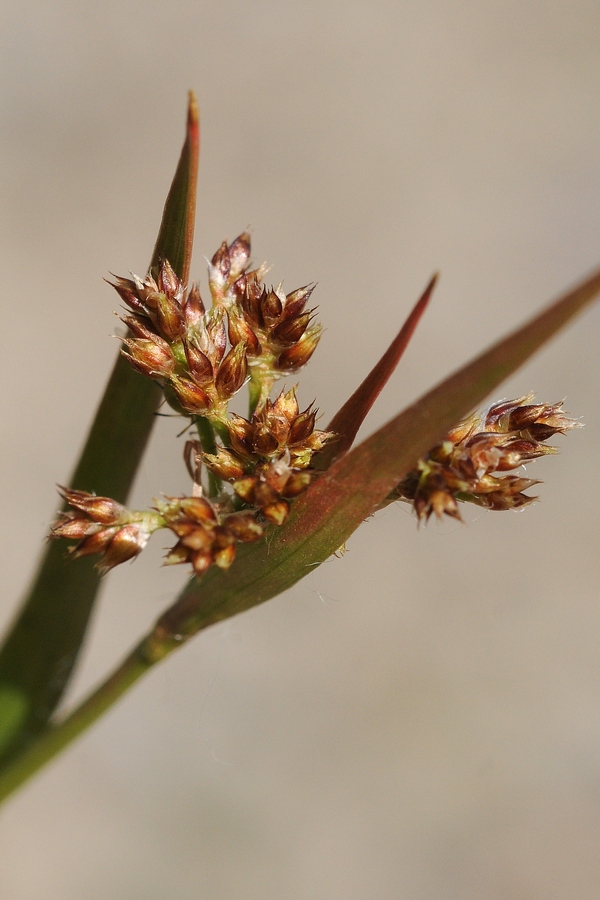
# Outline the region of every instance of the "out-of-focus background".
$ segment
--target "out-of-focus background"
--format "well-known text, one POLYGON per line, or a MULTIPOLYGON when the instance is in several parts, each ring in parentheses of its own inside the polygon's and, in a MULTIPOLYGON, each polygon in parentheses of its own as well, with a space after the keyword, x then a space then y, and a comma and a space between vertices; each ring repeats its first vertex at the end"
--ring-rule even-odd
MULTIPOLYGON (((443 274, 430 312, 364 429, 365 434, 600 262, 600 8, 595 0, 480 3, 473 0, 308 2, 47 2, 5 1, 0 11, 0 148, 2 299, 2 623, 9 623, 57 504, 54 483, 66 481, 115 356, 116 296, 101 280, 109 273, 145 272, 183 136, 187 89, 195 88, 202 109, 202 154, 194 273, 204 283, 205 257, 251 224, 256 261, 269 260, 288 290, 315 279, 325 333, 318 352, 300 379, 300 401, 316 400, 326 422, 379 356, 435 268, 443 274)), ((343 559, 331 559, 285 595, 204 634, 150 675, 104 720, 5 806, 0 821, 0 894, 4 900, 191 900, 199 897, 294 900, 596 900, 600 878, 600 607, 598 567, 600 310, 590 311, 502 387, 496 398, 535 392, 545 402, 567 397, 566 408, 587 425, 560 442, 562 455, 530 466, 543 500, 520 514, 466 511, 466 526, 448 522, 419 530, 406 507, 389 508, 359 529, 343 559)), ((160 568, 161 538, 136 562, 110 574, 69 700, 81 696, 147 628, 184 581, 185 572, 160 568)), ((189 487, 175 438, 179 422, 160 420, 133 497, 142 506, 160 491, 179 493, 189 487)))

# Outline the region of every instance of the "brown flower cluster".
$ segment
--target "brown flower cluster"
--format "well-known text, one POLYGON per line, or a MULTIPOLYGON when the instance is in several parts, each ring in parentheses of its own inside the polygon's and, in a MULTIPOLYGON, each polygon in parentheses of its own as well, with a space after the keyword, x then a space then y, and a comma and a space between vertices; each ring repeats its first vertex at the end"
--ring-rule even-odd
POLYGON ((309 468, 313 454, 322 448, 331 435, 326 432, 315 431, 316 410, 310 407, 300 412, 294 388, 286 392, 282 391, 274 402, 267 399, 263 405, 257 409, 249 420, 233 414, 228 421, 228 448, 217 448, 216 454, 203 454, 203 460, 208 469, 219 478, 231 482, 236 495, 245 503, 259 510, 264 520, 277 525, 283 524, 289 512, 289 501, 307 488, 313 476, 309 468))
POLYGON ((74 558, 100 554, 98 569, 106 571, 136 556, 144 549, 152 532, 163 526, 155 511, 133 512, 111 498, 98 496, 82 491, 60 487, 60 494, 72 509, 61 514, 51 530, 50 537, 55 538, 60 537, 78 541, 70 550, 74 558))
POLYGON ((564 414, 561 404, 532 404, 533 396, 529 395, 518 399, 494 404, 485 413, 472 416, 454 428, 439 445, 433 448, 399 484, 392 498, 410 501, 420 522, 426 520, 434 513, 440 519, 444 514, 460 519, 458 501, 471 502, 492 510, 502 510, 519 508, 538 499, 523 492, 539 482, 519 475, 505 474, 536 458, 557 452, 556 448, 543 443, 554 435, 579 426, 578 422, 564 414))
POLYGON ((160 382, 168 401, 197 425, 200 441, 186 444, 193 449, 195 464, 189 467, 194 483, 193 496, 157 500, 155 509, 132 512, 109 498, 63 489, 62 495, 73 511, 63 513, 50 534, 79 541, 71 551, 77 557, 99 552, 103 571, 139 554, 153 531, 166 527, 177 536, 177 544, 167 553, 166 564, 190 563, 198 576, 213 564, 225 569, 234 561, 236 543, 259 540, 267 523, 281 525, 289 514, 290 501, 308 487, 313 476, 310 466, 312 457, 331 436, 315 430, 316 411, 311 406, 300 412, 295 389, 283 390, 274 402, 269 399, 274 380, 298 370, 311 356, 320 338, 320 326, 312 323, 314 311, 305 309, 313 289, 309 285, 286 295, 280 287, 268 289, 262 282, 266 267, 250 269, 250 236, 245 232, 231 244, 223 243, 209 265, 209 282, 212 304, 207 312, 196 284, 188 292, 166 259, 159 264, 156 276, 115 278, 113 285, 130 311, 121 318, 130 331, 122 340, 124 356, 137 371, 160 382), (249 380, 250 412, 248 419, 228 412, 230 399, 249 380), (208 500, 202 487, 201 466, 210 473, 208 500))
POLYGON ((264 528, 256 519, 255 513, 248 511, 237 512, 221 515, 217 507, 202 497, 186 497, 182 498, 168 498, 164 501, 157 501, 157 507, 164 519, 166 527, 173 531, 178 538, 178 542, 168 553, 165 559, 165 565, 184 563, 191 563, 196 574, 201 576, 213 563, 223 569, 227 569, 235 559, 236 543, 254 542, 263 536, 264 528))
POLYGON ((161 381, 167 398, 176 408, 190 415, 200 415, 218 423, 227 421, 227 403, 250 376, 257 406, 265 402, 275 379, 298 370, 309 360, 318 343, 322 327, 311 324, 314 311, 305 309, 313 287, 303 287, 285 296, 280 287, 268 289, 262 281, 266 268, 249 269, 250 235, 244 232, 229 246, 225 241, 210 262, 209 279, 212 307, 206 310, 196 284, 188 292, 166 260, 160 263, 156 278, 149 274, 145 279, 116 277, 113 286, 132 313, 121 317, 132 335, 123 338, 123 353, 137 371, 161 381))

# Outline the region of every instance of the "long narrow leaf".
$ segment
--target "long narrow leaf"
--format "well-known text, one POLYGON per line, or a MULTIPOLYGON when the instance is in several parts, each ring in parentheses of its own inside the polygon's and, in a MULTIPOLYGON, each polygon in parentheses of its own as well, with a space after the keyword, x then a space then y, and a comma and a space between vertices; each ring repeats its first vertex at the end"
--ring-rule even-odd
POLYGON ((426 308, 438 278, 435 273, 397 335, 379 361, 330 422, 326 430, 335 434, 336 438, 325 445, 314 461, 315 468, 322 470, 327 469, 332 460, 346 452, 351 446, 362 423, 385 385, 396 368, 426 308))
MULTIPOLYGON (((99 574, 89 559, 66 561, 63 544, 53 543, 48 546, 21 610, 0 652, 0 756, 12 755, 43 729, 64 692, 79 653, 99 587, 99 574)), ((72 486, 124 501, 129 492, 154 422, 154 414, 162 394, 153 382, 139 375, 119 356, 100 404, 86 443, 71 482, 72 486)), ((187 279, 192 248, 199 146, 198 114, 194 96, 190 95, 186 137, 179 163, 167 200, 151 265, 167 257, 180 277, 187 279)))
POLYGON ((192 579, 177 601, 157 623, 156 636, 187 636, 202 628, 263 602, 290 587, 330 556, 376 508, 417 460, 494 388, 521 365, 600 292, 600 270, 524 325, 452 375, 334 464, 296 501, 286 526, 272 530, 268 540, 241 548, 239 557, 227 573, 212 568, 202 580, 192 579))

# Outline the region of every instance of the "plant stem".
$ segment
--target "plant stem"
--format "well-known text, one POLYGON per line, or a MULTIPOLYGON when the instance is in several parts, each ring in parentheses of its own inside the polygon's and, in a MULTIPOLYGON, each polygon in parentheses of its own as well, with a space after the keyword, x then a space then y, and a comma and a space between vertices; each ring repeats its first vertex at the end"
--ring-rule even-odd
MULTIPOLYGON (((194 420, 197 430, 202 448, 205 453, 211 454, 215 454, 217 450, 213 427, 207 418, 202 416, 195 416, 194 420)), ((220 493, 221 487, 221 480, 216 476, 212 472, 208 471, 208 496, 212 498, 216 497, 220 493)))
POLYGON ((100 687, 93 692, 86 700, 62 721, 48 726, 33 743, 0 773, 0 803, 98 719, 140 678, 182 642, 162 637, 154 633, 142 641, 100 687))

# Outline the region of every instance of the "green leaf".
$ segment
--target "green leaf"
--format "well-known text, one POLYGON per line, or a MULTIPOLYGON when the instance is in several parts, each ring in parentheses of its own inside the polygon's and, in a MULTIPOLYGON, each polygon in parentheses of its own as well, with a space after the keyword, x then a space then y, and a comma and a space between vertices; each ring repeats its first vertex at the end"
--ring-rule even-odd
MULTIPOLYGON (((78 656, 100 584, 99 574, 89 559, 66 560, 63 542, 54 542, 48 545, 37 574, 0 652, 0 756, 11 757, 42 731, 63 694, 78 656)), ((162 395, 156 384, 138 374, 119 356, 98 409, 81 456, 70 483, 72 487, 110 496, 122 502, 126 500, 154 422, 154 414, 162 395)), ((151 265, 163 258, 168 258, 180 278, 187 280, 192 249, 199 147, 199 124, 195 97, 190 95, 185 143, 166 203, 151 265)))
POLYGON ((192 579, 177 601, 158 621, 155 633, 157 640, 191 635, 198 630, 258 604, 284 591, 326 560, 380 504, 408 470, 460 420, 492 390, 521 365, 600 292, 600 270, 531 320, 452 375, 336 462, 295 502, 285 527, 272 530, 265 541, 241 547, 235 562, 227 573, 213 568, 200 580, 192 579))

